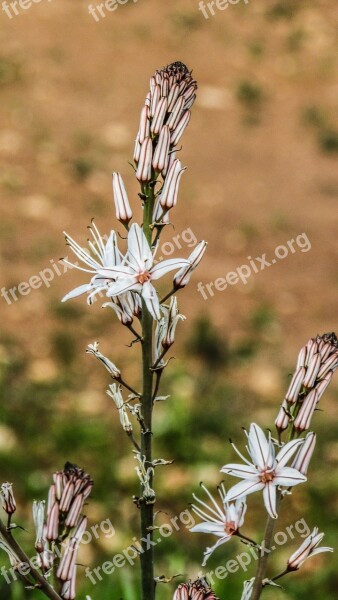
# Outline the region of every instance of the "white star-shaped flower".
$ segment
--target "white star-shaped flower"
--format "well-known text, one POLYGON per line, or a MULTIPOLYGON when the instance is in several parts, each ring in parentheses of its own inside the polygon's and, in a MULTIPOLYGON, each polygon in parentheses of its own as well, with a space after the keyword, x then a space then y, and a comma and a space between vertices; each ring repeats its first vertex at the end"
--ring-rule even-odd
POLYGON ((233 486, 227 493, 225 500, 229 502, 257 491, 263 491, 264 504, 271 518, 277 518, 276 507, 276 487, 290 487, 306 481, 306 477, 296 469, 286 465, 300 445, 303 444, 304 440, 294 440, 283 445, 276 456, 275 446, 271 439, 271 433, 267 439, 260 426, 253 423, 250 427, 249 433, 245 432, 248 440, 247 450, 252 462, 250 462, 234 447, 236 451, 246 464, 227 464, 221 468, 222 472, 245 480, 233 486))
POLYGON ((190 528, 191 532, 212 534, 220 538, 212 548, 208 547, 204 553, 204 559, 202 565, 204 567, 208 559, 215 549, 227 542, 238 532, 239 528, 243 525, 245 513, 247 508, 245 498, 238 498, 235 503, 231 504, 225 502, 226 492, 222 483, 218 489, 222 503, 222 509, 205 486, 202 483, 201 486, 209 497, 212 504, 211 506, 202 501, 195 495, 193 495, 194 499, 198 502, 200 506, 193 504, 191 509, 204 521, 190 528))
POLYGON ((99 269, 99 274, 105 278, 116 281, 109 285, 107 296, 119 296, 130 291, 138 292, 142 296, 149 311, 155 320, 159 320, 161 317, 159 300, 155 289, 151 282, 160 278, 170 271, 179 270, 189 264, 187 260, 173 258, 166 260, 154 265, 154 256, 147 240, 141 228, 138 224, 134 223, 131 227, 128 234, 128 250, 125 258, 121 264, 112 268, 104 267, 99 269))

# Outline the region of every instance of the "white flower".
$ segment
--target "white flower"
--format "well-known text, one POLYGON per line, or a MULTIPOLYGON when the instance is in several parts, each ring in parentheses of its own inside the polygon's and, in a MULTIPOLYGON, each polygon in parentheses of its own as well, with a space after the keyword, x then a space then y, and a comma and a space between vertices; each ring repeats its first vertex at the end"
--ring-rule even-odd
POLYGON ((324 536, 324 533, 318 533, 318 528, 316 527, 308 537, 304 541, 298 549, 291 556, 288 561, 288 571, 298 570, 303 563, 310 557, 323 552, 334 552, 333 548, 329 547, 322 547, 318 548, 319 543, 321 542, 324 536))
POLYGON ((65 232, 66 242, 74 253, 86 267, 79 266, 77 263, 73 264, 64 258, 65 263, 80 270, 93 275, 89 283, 77 287, 63 297, 62 302, 79 296, 85 293, 88 293, 87 303, 91 304, 96 294, 107 290, 108 285, 112 281, 99 271, 103 268, 112 268, 121 263, 122 257, 117 245, 116 233, 111 231, 106 244, 93 221, 92 225, 89 229, 94 241, 89 240, 88 244, 90 249, 84 249, 80 246, 65 232))
POLYGON ((245 498, 238 498, 235 503, 231 504, 225 501, 226 493, 222 484, 218 489, 222 503, 221 508, 205 486, 201 485, 211 501, 212 507, 201 500, 195 495, 193 495, 194 499, 203 507, 193 504, 191 509, 204 521, 190 528, 191 532, 212 534, 220 538, 212 548, 208 547, 204 553, 204 559, 202 565, 204 567, 208 559, 215 549, 224 543, 228 542, 234 534, 238 532, 239 528, 243 525, 245 512, 247 507, 245 498))
POLYGON ((306 481, 306 477, 296 469, 286 466, 287 463, 304 440, 296 440, 286 443, 280 450, 276 457, 275 449, 270 432, 268 440, 259 426, 254 423, 251 424, 249 433, 245 432, 248 439, 248 445, 247 450, 251 459, 251 463, 234 447, 239 456, 243 459, 246 465, 238 464, 226 464, 220 471, 245 480, 234 486, 229 490, 225 499, 228 502, 257 491, 263 491, 263 497, 265 506, 269 514, 273 518, 277 518, 276 507, 276 488, 280 486, 283 487, 290 487, 306 481))
POLYGON ((128 251, 123 264, 112 268, 103 268, 99 269, 99 273, 104 277, 112 281, 117 280, 113 283, 109 283, 108 296, 119 296, 129 291, 135 291, 142 295, 146 305, 153 318, 157 320, 161 318, 159 302, 156 291, 151 282, 160 278, 167 273, 173 270, 178 270, 190 263, 186 260, 180 259, 169 259, 154 265, 154 257, 146 238, 141 228, 138 224, 134 223, 131 227, 128 236, 128 251))

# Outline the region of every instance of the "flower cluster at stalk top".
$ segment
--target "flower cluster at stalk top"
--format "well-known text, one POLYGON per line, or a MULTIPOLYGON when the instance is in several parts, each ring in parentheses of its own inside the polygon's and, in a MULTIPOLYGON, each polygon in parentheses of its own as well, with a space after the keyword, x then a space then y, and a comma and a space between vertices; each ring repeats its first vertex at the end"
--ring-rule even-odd
POLYGON ((170 295, 175 291, 186 286, 206 251, 206 242, 201 241, 187 259, 174 258, 161 261, 156 264, 155 257, 161 231, 169 222, 169 213, 176 206, 180 182, 184 169, 176 156, 177 146, 190 120, 192 106, 196 97, 197 84, 188 68, 182 62, 175 62, 156 72, 150 80, 150 88, 141 112, 139 129, 134 152, 134 163, 135 175, 141 187, 140 199, 147 214, 148 236, 144 232, 144 228, 136 223, 130 224, 133 214, 123 180, 119 173, 113 173, 112 183, 116 217, 128 231, 128 247, 124 256, 119 249, 115 231, 111 231, 109 236, 103 237, 93 221, 89 228, 91 237, 85 250, 72 237, 65 233, 67 243, 80 262, 72 263, 64 259, 71 266, 90 274, 90 281, 77 287, 64 296, 63 302, 86 293, 89 305, 102 293, 111 300, 103 306, 110 306, 124 325, 130 326, 135 316, 140 318, 143 303, 155 320, 161 319, 160 301, 153 283, 172 270, 174 274, 170 295))
POLYGON ((184 583, 179 585, 173 596, 173 600, 219 600, 213 592, 205 578, 201 578, 193 582, 184 583))

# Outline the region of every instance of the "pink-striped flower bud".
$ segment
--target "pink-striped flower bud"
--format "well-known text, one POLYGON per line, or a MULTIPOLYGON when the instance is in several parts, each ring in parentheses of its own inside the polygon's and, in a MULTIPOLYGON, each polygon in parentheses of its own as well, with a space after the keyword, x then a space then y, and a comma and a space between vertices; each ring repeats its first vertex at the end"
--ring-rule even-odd
POLYGON ((64 600, 74 600, 76 597, 76 575, 77 569, 75 564, 73 567, 72 576, 70 580, 63 583, 60 594, 61 594, 61 598, 64 600))
POLYGON ((290 421, 291 416, 289 412, 287 402, 284 400, 280 408, 279 412, 275 421, 275 424, 276 428, 280 433, 288 428, 290 421))
POLYGON ((148 137, 142 142, 141 147, 140 156, 136 173, 136 178, 141 182, 145 183, 151 181, 152 159, 152 140, 148 137))
POLYGON ((59 533, 59 506, 57 502, 55 502, 51 509, 47 519, 46 536, 47 541, 54 541, 58 539, 59 533))
POLYGON ((144 106, 142 109, 140 119, 140 123, 138 135, 138 140, 140 144, 142 144, 145 138, 149 137, 150 135, 150 127, 149 114, 149 110, 148 106, 144 106))
POLYGON ((172 112, 174 106, 178 98, 180 92, 179 87, 179 86, 176 82, 171 88, 168 99, 168 111, 171 112, 172 112))
POLYGON ((61 498, 63 490, 64 485, 63 484, 63 473, 61 472, 57 472, 53 474, 53 478, 55 487, 54 500, 55 498, 59 501, 61 498))
POLYGON ((311 421, 318 402, 318 394, 317 390, 313 389, 305 398, 302 404, 298 414, 294 422, 294 426, 296 430, 300 432, 305 431, 310 428, 311 421))
POLYGON ((162 190, 160 194, 160 203, 163 208, 169 210, 175 206, 177 202, 178 193, 180 180, 185 168, 182 168, 181 162, 177 159, 175 159, 167 174, 162 190))
POLYGON ((308 366, 305 377, 303 381, 303 386, 311 390, 315 384, 319 371, 321 364, 321 357, 318 352, 313 354, 308 366))
POLYGON ((292 378, 289 388, 285 396, 285 401, 292 404, 296 403, 298 399, 304 380, 306 372, 306 367, 299 367, 296 371, 292 378))
POLYGON ((168 126, 163 126, 161 130, 156 148, 154 153, 153 160, 152 164, 155 171, 159 173, 164 169, 168 161, 170 145, 170 131, 168 126))
POLYGON ((191 278, 193 271, 196 269, 203 257, 207 247, 207 242, 201 241, 196 247, 191 254, 188 259, 189 265, 181 268, 175 276, 173 282, 175 289, 179 289, 185 287, 189 282, 191 278))
POLYGON ((184 97, 180 96, 177 100, 169 117, 167 124, 171 130, 175 129, 181 117, 182 111, 184 110, 184 106, 185 102, 184 97))
POLYGON ((167 111, 168 103, 166 98, 161 98, 157 105, 154 116, 152 120, 151 127, 151 133, 155 135, 159 134, 160 131, 163 125, 164 121, 167 111))
POLYGON ((171 145, 176 146, 180 140, 185 130, 189 123, 191 116, 190 110, 186 110, 182 115, 176 127, 172 133, 171 138, 171 145))
POLYGON ((141 149, 141 145, 139 139, 139 134, 138 134, 135 141, 135 145, 133 158, 135 163, 138 164, 140 157, 141 149))
POLYGON ((60 505, 59 505, 61 513, 62 512, 68 512, 70 508, 70 506, 74 496, 74 482, 70 479, 65 486, 63 492, 62 496, 60 500, 60 505))
POLYGON ((310 557, 323 552, 333 552, 333 548, 327 547, 318 547, 324 536, 324 533, 318 533, 318 528, 316 527, 308 537, 304 541, 301 545, 291 556, 288 560, 287 565, 288 571, 293 571, 298 570, 303 563, 310 557))
POLYGON ((119 221, 124 224, 128 224, 132 217, 132 212, 123 180, 120 174, 113 172, 113 193, 115 205, 116 212, 116 216, 119 221))
POLYGON ((149 114, 151 118, 153 118, 155 114, 156 109, 161 97, 161 89, 160 85, 156 85, 154 89, 151 93, 151 101, 149 114))
POLYGON ((71 528, 75 527, 79 519, 84 503, 84 498, 82 494, 81 493, 76 496, 75 497, 72 503, 65 522, 66 527, 71 528))
POLYGON ((12 488, 13 484, 8 482, 4 482, 1 486, 0 493, 2 507, 7 514, 11 515, 15 512, 16 508, 16 503, 13 492, 12 488))
POLYGON ((292 468, 294 468, 304 475, 307 475, 308 468, 315 448, 316 442, 316 434, 313 432, 309 432, 306 436, 303 444, 298 451, 291 465, 292 468))

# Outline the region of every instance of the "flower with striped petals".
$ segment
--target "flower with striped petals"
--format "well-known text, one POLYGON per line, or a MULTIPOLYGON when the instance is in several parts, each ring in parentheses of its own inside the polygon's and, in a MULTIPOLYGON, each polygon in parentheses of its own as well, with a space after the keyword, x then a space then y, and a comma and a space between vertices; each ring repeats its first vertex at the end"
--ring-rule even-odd
POLYGON ((257 491, 262 491, 265 507, 272 518, 277 518, 276 507, 276 488, 288 488, 303 482, 307 479, 300 471, 287 465, 288 461, 292 458, 297 449, 303 444, 304 440, 294 440, 284 444, 276 455, 275 448, 270 432, 267 439, 262 429, 253 422, 250 427, 249 433, 245 432, 248 440, 248 452, 252 462, 248 460, 234 447, 234 448, 245 464, 227 464, 221 468, 221 472, 243 479, 229 490, 225 498, 226 503, 257 491))
POLYGON ((104 267, 99 269, 99 274, 104 278, 111 281, 109 285, 107 295, 110 296, 119 296, 131 291, 138 292, 142 297, 150 313, 155 320, 159 320, 161 317, 159 300, 152 281, 159 279, 167 273, 174 270, 177 271, 190 264, 187 260, 179 259, 170 259, 162 261, 154 265, 154 256, 147 240, 139 224, 133 223, 128 234, 128 251, 124 259, 121 264, 114 267, 104 267))
POLYGON ((208 559, 215 549, 221 545, 231 540, 232 536, 237 534, 244 521, 245 512, 247 507, 245 498, 238 498, 235 503, 231 504, 225 501, 226 493, 223 484, 218 488, 222 504, 221 508, 206 487, 201 483, 202 489, 206 492, 211 502, 211 506, 200 499, 194 494, 193 497, 198 504, 192 504, 193 511, 204 521, 194 526, 190 530, 191 532, 212 534, 219 538, 217 542, 211 547, 206 549, 202 566, 205 566, 208 559))

